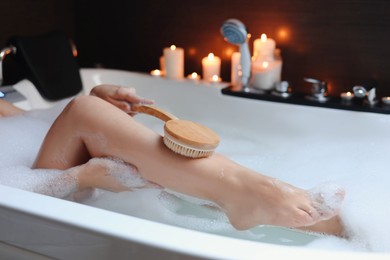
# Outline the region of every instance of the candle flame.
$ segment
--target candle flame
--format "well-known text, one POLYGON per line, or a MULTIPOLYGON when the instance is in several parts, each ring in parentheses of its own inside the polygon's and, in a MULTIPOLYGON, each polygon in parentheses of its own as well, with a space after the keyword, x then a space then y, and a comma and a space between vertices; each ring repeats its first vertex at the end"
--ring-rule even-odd
POLYGON ((170 48, 173 52, 176 48, 176 46, 175 45, 171 45, 170 48))
POLYGON ((347 96, 351 96, 353 94, 351 92, 347 92, 346 94, 347 96))
POLYGON ((267 61, 264 61, 262 64, 263 69, 264 68, 268 68, 269 64, 267 61))
POLYGON ((196 79, 198 76, 199 75, 195 72, 194 71, 191 75, 191 78, 196 79))
POLYGON ((262 35, 261 33, 261 41, 265 42, 266 40, 267 42, 267 36, 264 32, 262 35))
POLYGON ((220 79, 218 75, 213 75, 212 78, 213 83, 214 82, 218 82, 220 79))
POLYGON ((208 56, 208 60, 213 60, 214 58, 214 54, 213 53, 209 53, 208 56))

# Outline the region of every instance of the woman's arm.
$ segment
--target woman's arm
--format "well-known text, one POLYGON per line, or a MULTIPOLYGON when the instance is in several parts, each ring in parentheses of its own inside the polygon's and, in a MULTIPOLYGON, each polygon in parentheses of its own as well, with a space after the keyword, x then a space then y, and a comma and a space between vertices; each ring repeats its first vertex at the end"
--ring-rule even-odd
POLYGON ((25 112, 25 111, 17 107, 11 103, 5 100, 0 98, 0 117, 12 116, 21 114, 25 112))
MULTIPOLYGON (((90 95, 98 97, 108 102, 126 112, 131 114, 131 104, 152 104, 155 102, 149 99, 138 96, 134 88, 123 87, 112 85, 107 84, 103 84, 94 87, 91 91, 90 95)), ((17 107, 4 99, 0 98, 0 117, 19 115, 25 112, 24 110, 17 107)))
POLYGON ((131 106, 134 104, 145 104, 150 105, 154 103, 154 101, 137 95, 134 88, 127 87, 123 87, 112 85, 105 84, 96 86, 91 90, 90 95, 98 97, 110 103, 124 111, 131 114, 131 106))

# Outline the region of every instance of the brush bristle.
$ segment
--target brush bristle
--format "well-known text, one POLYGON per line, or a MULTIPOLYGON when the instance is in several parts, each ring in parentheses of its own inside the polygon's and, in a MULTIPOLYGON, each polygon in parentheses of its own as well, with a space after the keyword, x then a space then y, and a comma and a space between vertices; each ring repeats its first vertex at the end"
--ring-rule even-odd
POLYGON ((211 156, 213 154, 214 150, 207 150, 197 149, 181 143, 177 142, 168 136, 166 134, 163 139, 164 143, 168 148, 176 153, 177 153, 186 157, 195 158, 202 158, 211 156))

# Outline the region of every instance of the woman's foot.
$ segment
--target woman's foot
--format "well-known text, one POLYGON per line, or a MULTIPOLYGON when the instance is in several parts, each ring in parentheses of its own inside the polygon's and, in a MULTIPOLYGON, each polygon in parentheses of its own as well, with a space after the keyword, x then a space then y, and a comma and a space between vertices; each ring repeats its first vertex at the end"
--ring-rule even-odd
POLYGON ((325 234, 338 236, 340 237, 344 237, 346 236, 343 224, 339 216, 334 216, 332 218, 318 222, 315 224, 310 226, 304 227, 299 227, 300 230, 312 232, 325 234))
POLYGON ((341 233, 338 228, 333 227, 333 225, 341 226, 340 222, 332 219, 338 212, 344 197, 344 190, 336 186, 323 185, 309 191, 305 191, 273 178, 261 175, 257 173, 253 173, 251 178, 237 180, 239 192, 231 192, 232 196, 228 196, 229 200, 220 205, 225 211, 232 225, 237 229, 241 230, 250 228, 259 225, 272 225, 296 228, 305 227, 306 230, 311 230, 316 232, 333 233, 341 233))

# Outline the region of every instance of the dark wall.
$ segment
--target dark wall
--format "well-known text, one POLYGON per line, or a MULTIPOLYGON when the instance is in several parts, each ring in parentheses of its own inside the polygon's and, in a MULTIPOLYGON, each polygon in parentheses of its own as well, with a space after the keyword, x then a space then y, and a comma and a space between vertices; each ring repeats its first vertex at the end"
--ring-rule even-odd
POLYGON ((0 48, 4 47, 8 38, 14 35, 24 36, 42 34, 54 30, 60 30, 65 32, 69 37, 73 37, 74 33, 74 14, 73 1, 65 0, 37 0, 33 1, 29 0, 0 0, 0 6, 1 10, 0 19, 0 48))
MULTIPOLYGON (((74 14, 73 1, 65 0, 37 0, 33 1, 29 0, 0 0, 0 6, 1 10, 0 19, 0 48, 4 48, 7 44, 8 39, 12 36, 32 36, 44 34, 48 32, 56 30, 63 31, 69 38, 74 38, 74 14)), ((24 69, 15 62, 14 57, 7 57, 3 66, 3 85, 13 84, 25 77, 24 69)))
POLYGON ((212 52, 222 57, 222 77, 227 82, 230 77, 230 60, 227 53, 236 47, 224 42, 219 32, 220 26, 225 19, 238 18, 244 22, 252 35, 251 46, 254 38, 258 38, 263 32, 276 40, 277 46, 281 49, 284 62, 283 71, 283 78, 289 81, 296 88, 306 91, 309 87, 303 84, 303 77, 309 76, 328 81, 331 93, 336 95, 343 90, 350 90, 353 85, 362 83, 372 78, 378 81, 378 93, 390 93, 390 1, 384 0, 272 0, 202 0, 194 1, 172 0, 146 0, 134 2, 108 1, 93 2, 84 0, 76 3, 76 38, 80 51, 80 62, 85 66, 103 65, 107 67, 147 72, 159 66, 159 57, 164 47, 174 44, 185 48, 186 61, 185 68, 187 74, 193 71, 201 72, 201 58, 212 52))
POLYGON ((309 0, 234 0, 200 0, 196 1, 174 0, 112 1, 62 0, 0 0, 2 11, 0 33, 0 42, 2 46, 10 35, 26 35, 37 34, 56 29, 62 30, 75 40, 79 50, 79 64, 84 67, 101 66, 129 70, 147 72, 158 67, 163 48, 175 44, 186 49, 186 74, 194 71, 201 72, 201 58, 212 52, 222 58, 222 76, 225 81, 230 80, 230 62, 229 53, 237 48, 225 42, 219 32, 220 25, 228 18, 238 18, 246 24, 252 36, 251 44, 263 32, 277 41, 277 47, 281 49, 284 63, 283 70, 283 79, 288 80, 297 90, 306 91, 310 88, 303 83, 302 77, 315 77, 329 82, 331 94, 337 94, 371 78, 376 79, 378 83, 378 94, 390 95, 390 31, 390 1, 386 0, 309 0))

